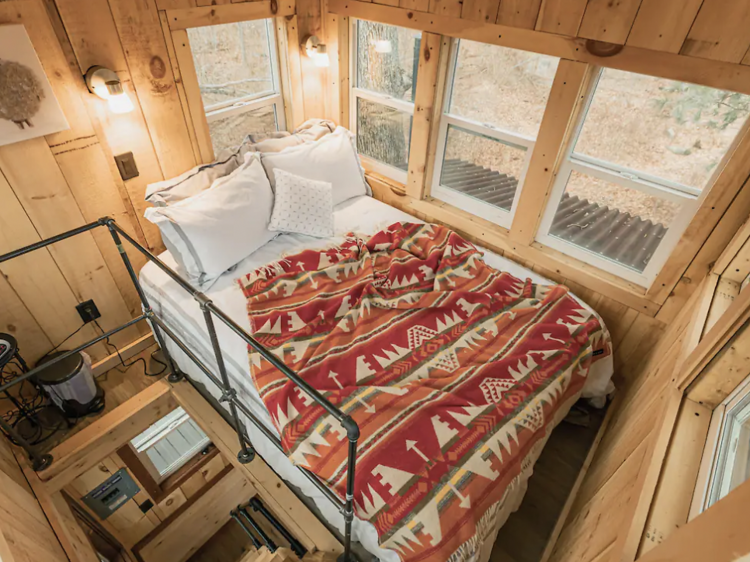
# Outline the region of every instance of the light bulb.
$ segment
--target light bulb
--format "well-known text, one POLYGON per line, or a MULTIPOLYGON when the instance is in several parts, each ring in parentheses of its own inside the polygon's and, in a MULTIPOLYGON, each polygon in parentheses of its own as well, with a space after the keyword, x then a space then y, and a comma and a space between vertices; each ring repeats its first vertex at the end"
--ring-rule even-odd
POLYGON ((330 66, 330 60, 327 52, 319 52, 314 54, 313 58, 314 66, 323 68, 330 66))
POLYGON ((130 112, 134 110, 134 106, 127 93, 123 92, 122 93, 108 97, 107 99, 110 110, 114 113, 122 114, 130 112))

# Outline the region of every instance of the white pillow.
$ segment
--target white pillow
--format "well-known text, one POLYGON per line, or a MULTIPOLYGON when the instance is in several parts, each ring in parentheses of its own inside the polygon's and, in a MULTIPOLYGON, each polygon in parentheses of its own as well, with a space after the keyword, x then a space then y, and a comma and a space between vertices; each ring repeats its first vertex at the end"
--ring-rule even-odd
POLYGON ((267 229, 273 206, 273 193, 258 156, 248 153, 243 164, 230 175, 219 179, 208 189, 190 198, 165 207, 153 207, 146 210, 145 217, 159 227, 165 244, 191 281, 205 288, 222 274, 272 239, 276 235, 267 229))
POLYGON ((318 141, 284 149, 277 153, 262 153, 262 160, 272 187, 275 188, 275 174, 278 169, 314 180, 332 183, 334 206, 355 196, 370 194, 353 142, 353 135, 341 126, 332 133, 324 136, 318 141))
POLYGON ((276 174, 276 185, 274 207, 269 227, 270 231, 293 232, 318 237, 332 237, 334 232, 332 183, 313 180, 294 175, 278 168, 276 174))
POLYGON ((232 154, 225 159, 208 164, 199 165, 175 178, 153 183, 147 186, 145 200, 156 206, 166 206, 191 197, 207 189, 219 178, 226 176, 238 168, 242 163, 242 157, 236 154, 232 154))

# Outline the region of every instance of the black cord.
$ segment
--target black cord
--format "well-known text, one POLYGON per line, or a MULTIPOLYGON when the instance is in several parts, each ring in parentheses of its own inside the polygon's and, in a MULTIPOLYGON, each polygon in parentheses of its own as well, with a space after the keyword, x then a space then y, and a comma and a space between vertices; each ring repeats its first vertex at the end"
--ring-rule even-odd
POLYGON ((49 351, 37 361, 37 365, 41 364, 45 358, 46 358, 56 351, 61 346, 71 338, 74 336, 84 328, 86 324, 84 323, 78 328, 70 334, 62 341, 49 351))
MULTIPOLYGON (((168 365, 155 357, 156 351, 152 352, 150 356, 153 361, 163 366, 157 373, 148 373, 148 365, 143 357, 139 357, 130 362, 126 362, 122 356, 117 346, 111 343, 108 336, 105 340, 105 344, 116 352, 121 364, 126 370, 121 372, 125 372, 137 363, 141 362, 143 365, 143 373, 145 376, 154 377, 162 375, 167 369, 168 365)), ((103 336, 105 332, 99 324, 97 320, 93 320, 94 323, 103 336)))

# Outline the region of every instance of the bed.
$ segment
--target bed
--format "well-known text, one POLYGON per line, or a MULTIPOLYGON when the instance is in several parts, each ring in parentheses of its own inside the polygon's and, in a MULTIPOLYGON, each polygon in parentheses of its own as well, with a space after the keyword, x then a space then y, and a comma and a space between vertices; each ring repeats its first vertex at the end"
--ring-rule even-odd
MULTIPOLYGON (((347 231, 369 236, 395 222, 421 222, 413 217, 368 196, 358 196, 337 206, 334 215, 336 237, 324 240, 296 234, 283 234, 270 241, 217 280, 205 293, 221 309, 247 331, 252 332, 247 312, 247 301, 236 281, 240 277, 281 258, 307 249, 316 249, 342 243, 347 231)), ((216 367, 209 338, 198 303, 152 263, 148 263, 140 273, 141 282, 154 310, 162 319, 192 350, 208 367, 216 367)), ((253 424, 247 423, 247 431, 255 449, 278 474, 312 500, 323 518, 338 530, 343 530, 343 517, 336 506, 311 483, 295 465, 253 424)), ((247 347, 227 326, 221 324, 216 327, 228 372, 240 398, 274 435, 278 433, 250 375, 247 347)), ((494 515, 492 528, 486 531, 482 559, 488 556, 497 530, 520 504, 535 462, 551 430, 567 413, 572 403, 560 408, 546 435, 538 441, 526 459, 522 472, 510 484, 494 515)), ((372 524, 355 517, 352 536, 371 554, 381 560, 396 562, 401 558, 396 550, 381 548, 378 543, 378 533, 372 524)), ((584 390, 584 397, 600 397, 608 392, 612 373, 611 355, 593 363, 584 390)), ((484 251, 485 262, 492 267, 522 279, 529 278, 536 283, 548 283, 546 279, 492 252, 484 251)), ((175 344, 168 342, 169 351, 181 369, 194 380, 200 383, 218 399, 220 395, 218 390, 175 344)), ((175 260, 166 252, 159 257, 169 266, 176 267, 175 260)), ((582 308, 591 309, 581 303, 582 308)))

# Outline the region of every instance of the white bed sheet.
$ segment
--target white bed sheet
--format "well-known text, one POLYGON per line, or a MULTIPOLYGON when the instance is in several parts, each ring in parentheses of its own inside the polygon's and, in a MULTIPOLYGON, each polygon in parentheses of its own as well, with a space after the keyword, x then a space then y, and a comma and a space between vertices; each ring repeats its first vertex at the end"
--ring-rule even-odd
MULTIPOLYGON (((246 300, 235 280, 257 268, 304 249, 321 248, 342 242, 345 233, 354 232, 369 235, 396 221, 422 222, 412 216, 368 196, 360 196, 338 205, 334 213, 336 238, 321 239, 295 234, 282 234, 239 263, 235 269, 222 275, 205 293, 216 305, 247 331, 251 331, 246 309, 246 300)), ((140 280, 154 310, 166 323, 214 373, 218 372, 200 308, 193 299, 153 263, 149 263, 141 269, 140 280)), ((273 433, 278 435, 252 381, 249 368, 246 344, 220 321, 215 321, 217 333, 229 375, 239 397, 249 408, 273 433)), ((246 426, 253 445, 266 462, 283 478, 314 500, 323 517, 343 533, 343 518, 334 504, 327 498, 248 420, 246 426)), ((379 548, 375 527, 355 517, 352 537, 361 543, 368 552, 386 562, 398 562, 397 552, 379 548)), ((609 357, 594 364, 585 389, 585 396, 603 395, 613 373, 612 359, 609 357)), ((175 344, 168 342, 167 346, 181 369, 193 379, 201 383, 217 400, 221 392, 175 344)), ((530 278, 537 283, 547 283, 547 279, 512 261, 483 249, 486 263, 497 269, 506 271, 519 278, 530 278)), ((497 519, 503 522, 520 504, 526 489, 526 481, 531 474, 530 470, 509 490, 497 519)), ((176 261, 166 252, 159 257, 170 267, 176 268, 176 261)))

